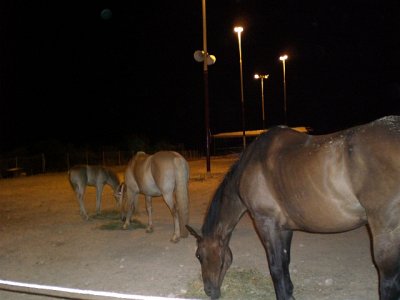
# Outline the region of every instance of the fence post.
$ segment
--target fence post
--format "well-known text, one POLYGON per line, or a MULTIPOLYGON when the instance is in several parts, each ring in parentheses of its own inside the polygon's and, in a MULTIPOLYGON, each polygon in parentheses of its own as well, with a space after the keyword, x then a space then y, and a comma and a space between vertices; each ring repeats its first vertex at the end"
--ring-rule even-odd
POLYGON ((70 160, 69 153, 67 153, 67 172, 70 168, 70 160))
POLYGON ((43 152, 42 155, 42 172, 45 173, 45 169, 46 167, 45 164, 46 166, 45 156, 43 152))

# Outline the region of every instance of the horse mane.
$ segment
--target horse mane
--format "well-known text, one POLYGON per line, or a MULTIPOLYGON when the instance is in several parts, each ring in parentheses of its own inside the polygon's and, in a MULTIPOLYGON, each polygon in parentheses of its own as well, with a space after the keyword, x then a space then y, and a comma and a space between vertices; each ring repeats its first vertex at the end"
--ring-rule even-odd
POLYGON ((209 206, 202 228, 202 235, 204 236, 208 235, 213 232, 218 220, 222 205, 222 198, 224 191, 227 186, 231 181, 239 166, 240 159, 238 159, 230 168, 226 174, 222 182, 217 189, 209 206))
POLYGON ((107 172, 111 181, 114 183, 116 183, 116 185, 119 185, 120 181, 120 180, 116 173, 113 171, 109 169, 107 169, 107 172))

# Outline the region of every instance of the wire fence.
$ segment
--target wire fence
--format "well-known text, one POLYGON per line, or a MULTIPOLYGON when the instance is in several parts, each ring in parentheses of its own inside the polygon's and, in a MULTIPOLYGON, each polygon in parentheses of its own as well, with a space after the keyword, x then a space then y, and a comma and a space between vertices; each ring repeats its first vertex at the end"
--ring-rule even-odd
MULTIPOLYGON (((101 151, 97 152, 91 151, 84 151, 82 152, 77 151, 61 154, 48 154, 42 153, 34 155, 6 157, 0 157, 0 178, 15 177, 23 175, 27 176, 32 175, 49 172, 59 172, 68 171, 73 165, 82 164, 94 165, 113 166, 123 166, 127 164, 129 160, 135 153, 131 151, 101 151)), ((202 154, 196 150, 178 151, 188 160, 196 159, 200 158, 202 154)))

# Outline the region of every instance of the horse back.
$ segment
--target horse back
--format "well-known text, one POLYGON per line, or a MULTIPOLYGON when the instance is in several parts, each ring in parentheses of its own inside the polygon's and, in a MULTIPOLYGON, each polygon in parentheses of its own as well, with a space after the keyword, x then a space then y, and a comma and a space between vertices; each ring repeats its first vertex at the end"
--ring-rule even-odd
POLYGON ((87 177, 86 166, 82 165, 76 165, 72 167, 71 167, 68 173, 69 177, 69 180, 71 184, 74 188, 79 185, 81 185, 86 186, 87 184, 88 178, 87 177))
POLYGON ((96 186, 107 182, 109 176, 107 171, 104 167, 97 165, 76 165, 71 168, 69 172, 70 181, 76 184, 92 186, 96 186))
POLYGON ((355 128, 353 133, 349 139, 347 149, 349 176, 354 190, 363 206, 370 211, 375 211, 385 209, 391 207, 392 212, 397 211, 398 215, 400 214, 400 199, 395 200, 400 191, 399 179, 400 177, 400 118, 392 115, 355 128))
MULTIPOLYGON (((274 216, 278 223, 289 228, 318 232, 335 232, 349 230, 365 224, 367 220, 366 216, 378 206, 387 207, 393 204, 393 199, 399 192, 398 181, 400 169, 400 161, 397 154, 400 149, 400 122, 398 117, 387 117, 370 123, 327 135, 310 135, 296 132, 288 128, 276 128, 259 137, 241 157, 239 194, 252 215, 274 216)), ((400 207, 398 202, 395 207, 400 207)))
POLYGON ((175 158, 179 160, 183 158, 179 153, 172 151, 160 151, 150 155, 143 152, 138 152, 131 160, 128 165, 125 175, 125 180, 127 185, 133 192, 140 193, 151 196, 160 196, 166 193, 172 193, 175 187, 177 172, 176 164, 174 162, 175 158))

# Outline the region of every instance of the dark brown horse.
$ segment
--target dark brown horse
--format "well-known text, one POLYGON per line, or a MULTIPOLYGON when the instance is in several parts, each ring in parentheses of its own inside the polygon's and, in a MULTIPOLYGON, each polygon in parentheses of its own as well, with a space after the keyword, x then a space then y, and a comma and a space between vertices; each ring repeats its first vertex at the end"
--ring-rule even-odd
POLYGON ((379 290, 381 300, 400 300, 400 116, 388 116, 367 124, 326 135, 309 135, 297 132, 287 127, 277 127, 260 136, 243 152, 240 159, 233 165, 216 191, 205 218, 200 235, 188 225, 190 232, 197 240, 196 257, 200 260, 205 293, 213 299, 220 298, 220 288, 225 275, 232 261, 232 255, 229 245, 232 232, 244 213, 248 212, 254 221, 255 227, 265 248, 277 299, 281 300, 294 299, 292 282, 289 274, 290 250, 293 231, 300 231, 320 233, 331 233, 349 231, 364 225, 368 225, 372 240, 374 261, 379 273, 379 290))

